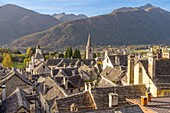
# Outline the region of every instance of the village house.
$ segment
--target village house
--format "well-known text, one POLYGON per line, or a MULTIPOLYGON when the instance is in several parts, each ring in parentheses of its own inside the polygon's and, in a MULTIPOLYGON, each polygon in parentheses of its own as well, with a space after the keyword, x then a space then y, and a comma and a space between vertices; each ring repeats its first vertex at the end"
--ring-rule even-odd
MULTIPOLYGON (((103 88, 94 86, 95 87, 92 87, 88 84, 86 87, 84 92, 79 93, 56 99, 54 103, 51 112, 52 110, 52 113, 60 112, 61 113, 76 112, 80 112, 84 113, 85 112, 94 113, 92 112, 97 113, 103 111, 109 111, 109 110, 113 112, 116 111, 122 111, 129 108, 130 109, 134 108, 135 109, 136 107, 136 111, 139 111, 139 113, 143 113, 141 109, 137 105, 129 104, 126 100, 126 98, 140 97, 141 95, 145 94, 146 87, 143 85, 139 85, 123 86, 119 86, 103 88)), ((129 113, 133 113, 135 111, 132 111, 128 110, 131 112, 129 113)))
POLYGON ((23 75, 18 72, 14 67, 12 70, 3 77, 4 78, 0 80, 0 86, 3 86, 5 89, 6 93, 5 94, 7 98, 17 87, 18 87, 28 93, 32 92, 33 89, 32 84, 28 79, 26 75, 23 75))
POLYGON ((45 77, 43 78, 38 78, 42 80, 38 80, 39 82, 37 83, 39 83, 37 87, 37 91, 39 96, 41 105, 43 110, 47 113, 51 113, 50 110, 52 106, 55 99, 58 98, 65 97, 69 94, 56 82, 55 81, 55 80, 50 77, 45 77))
POLYGON ((106 87, 118 85, 126 85, 127 83, 127 78, 126 74, 127 72, 126 68, 125 70, 123 70, 119 68, 106 67, 100 74, 101 79, 100 80, 98 83, 98 86, 102 87, 106 87))
POLYGON ((151 48, 148 54, 148 58, 146 59, 139 59, 139 60, 135 62, 134 60, 134 56, 133 55, 129 56, 128 61, 128 74, 127 80, 128 78, 128 84, 145 84, 149 91, 151 92, 152 96, 156 97, 165 96, 170 96, 170 73, 169 69, 170 65, 170 59, 159 58, 159 60, 157 56, 156 57, 154 53, 151 48))
POLYGON ((33 73, 34 68, 40 64, 41 63, 45 61, 43 54, 39 46, 36 47, 36 52, 35 53, 31 58, 31 60, 26 67, 26 72, 33 73))
MULTIPOLYGON (((0 108, 1 108, 0 110, 1 110, 0 112, 3 113, 42 113, 41 109, 40 104, 38 101, 38 98, 36 97, 34 97, 28 94, 23 90, 17 87, 6 99, 2 101, 2 104, 0 108)), ((3 97, 5 94, 3 94, 4 93, 5 93, 4 90, 2 91, 2 98, 5 98, 3 97)))
POLYGON ((120 55, 116 54, 110 55, 109 56, 108 51, 105 52, 105 57, 103 61, 103 70, 107 67, 112 67, 113 68, 117 67, 122 68, 126 68, 127 64, 127 55, 120 55))

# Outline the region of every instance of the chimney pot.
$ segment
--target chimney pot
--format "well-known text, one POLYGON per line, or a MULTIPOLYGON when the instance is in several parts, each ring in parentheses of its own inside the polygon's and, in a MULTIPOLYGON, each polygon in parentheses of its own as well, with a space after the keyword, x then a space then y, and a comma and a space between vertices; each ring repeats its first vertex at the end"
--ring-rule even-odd
POLYGON ((147 97, 145 96, 141 96, 141 104, 142 106, 146 106, 147 104, 147 97))
POLYGON ((2 85, 2 101, 6 100, 6 85, 2 85))

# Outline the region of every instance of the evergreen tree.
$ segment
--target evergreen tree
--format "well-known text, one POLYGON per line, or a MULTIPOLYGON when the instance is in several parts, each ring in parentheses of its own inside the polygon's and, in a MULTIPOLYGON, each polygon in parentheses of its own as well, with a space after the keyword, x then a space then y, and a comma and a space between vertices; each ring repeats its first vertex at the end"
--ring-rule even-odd
POLYGON ((79 50, 75 49, 73 54, 73 58, 77 58, 81 59, 81 55, 79 50))
POLYGON ((4 53, 3 55, 3 59, 2 63, 4 67, 12 67, 12 62, 11 55, 8 53, 4 53))
POLYGON ((96 58, 97 56, 97 54, 95 53, 93 53, 93 58, 96 58))
POLYGON ((67 49, 64 56, 66 58, 70 58, 74 55, 73 54, 71 46, 70 48, 67 48, 67 49))
POLYGON ((77 50, 77 54, 79 55, 77 55, 80 60, 81 58, 81 54, 79 50, 77 50))
POLYGON ((59 51, 58 57, 60 58, 64 58, 64 54, 60 52, 59 51))
POLYGON ((69 58, 72 58, 73 56, 73 52, 71 46, 69 49, 69 58))

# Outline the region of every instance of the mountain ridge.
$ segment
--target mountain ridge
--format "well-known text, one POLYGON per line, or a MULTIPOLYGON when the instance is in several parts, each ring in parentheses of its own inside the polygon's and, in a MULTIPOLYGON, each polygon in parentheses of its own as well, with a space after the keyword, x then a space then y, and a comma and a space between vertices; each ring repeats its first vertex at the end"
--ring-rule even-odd
POLYGON ((61 23, 60 21, 56 19, 49 15, 44 15, 31 10, 26 9, 16 5, 10 4, 5 4, 7 5, 0 6, 0 31, 1 39, 0 44, 6 44, 13 40, 23 36, 26 35, 37 32, 45 30, 54 26, 61 23))
POLYGON ((168 42, 170 45, 170 32, 167 30, 170 29, 170 13, 158 7, 150 5, 149 7, 147 3, 147 5, 139 7, 130 8, 127 10, 123 10, 123 11, 119 9, 113 11, 112 13, 93 17, 85 19, 72 21, 63 23, 53 27, 45 31, 38 33, 21 37, 20 39, 16 40, 11 44, 14 46, 32 46, 37 44, 41 45, 45 47, 57 47, 72 46, 76 46, 85 45, 87 41, 87 37, 90 32, 91 36, 91 39, 94 45, 120 45, 143 44, 159 44, 163 43, 167 44, 168 42))
POLYGON ((67 14, 63 12, 64 13, 55 14, 51 15, 62 22, 66 22, 80 19, 84 19, 88 18, 86 15, 82 14, 74 15, 76 14, 67 14))

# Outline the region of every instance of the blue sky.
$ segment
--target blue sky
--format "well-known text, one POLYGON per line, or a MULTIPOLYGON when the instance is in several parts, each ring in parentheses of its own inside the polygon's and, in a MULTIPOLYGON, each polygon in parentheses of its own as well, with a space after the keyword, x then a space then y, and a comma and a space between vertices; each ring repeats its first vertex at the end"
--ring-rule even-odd
POLYGON ((170 0, 0 0, 0 5, 9 4, 13 4, 18 5, 25 8, 33 10, 40 13, 45 14, 62 13, 60 12, 79 14, 85 14, 88 16, 93 16, 110 13, 111 12, 115 9, 122 7, 139 6, 143 5, 147 3, 151 3, 153 5, 158 6, 169 11, 170 11, 170 0))

